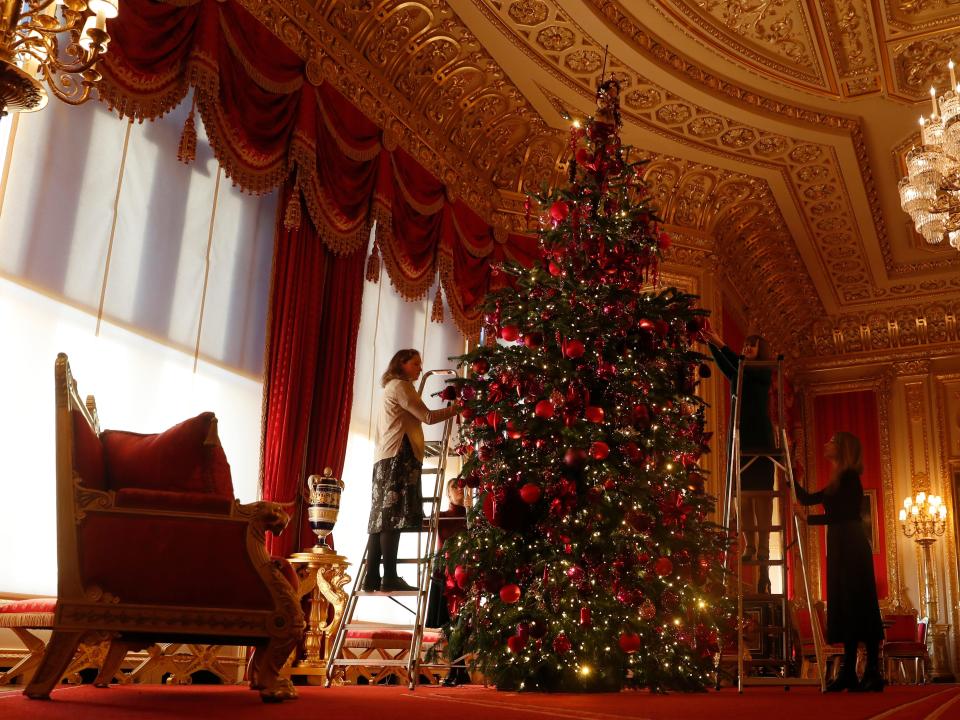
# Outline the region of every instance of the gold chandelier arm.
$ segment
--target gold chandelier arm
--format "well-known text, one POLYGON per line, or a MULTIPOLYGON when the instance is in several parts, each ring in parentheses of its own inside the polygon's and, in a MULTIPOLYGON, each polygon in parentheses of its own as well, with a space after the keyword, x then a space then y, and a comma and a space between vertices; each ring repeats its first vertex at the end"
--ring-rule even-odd
POLYGON ((43 72, 47 86, 53 95, 63 102, 72 105, 79 105, 84 103, 89 97, 94 84, 100 79, 100 75, 97 71, 87 68, 81 72, 82 80, 78 82, 73 74, 60 74, 51 72, 45 65, 43 72))

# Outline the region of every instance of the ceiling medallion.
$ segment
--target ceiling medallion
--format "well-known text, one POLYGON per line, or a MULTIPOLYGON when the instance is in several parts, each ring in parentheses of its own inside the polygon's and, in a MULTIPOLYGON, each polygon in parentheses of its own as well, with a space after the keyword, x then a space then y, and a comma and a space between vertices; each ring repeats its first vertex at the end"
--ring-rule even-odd
POLYGON ((900 180, 899 187, 902 209, 911 216, 917 230, 929 244, 937 245, 947 238, 953 248, 960 249, 960 92, 952 59, 948 63, 951 87, 938 99, 934 86, 930 88, 931 112, 930 120, 920 117, 922 145, 911 150, 906 157, 908 176, 900 180))

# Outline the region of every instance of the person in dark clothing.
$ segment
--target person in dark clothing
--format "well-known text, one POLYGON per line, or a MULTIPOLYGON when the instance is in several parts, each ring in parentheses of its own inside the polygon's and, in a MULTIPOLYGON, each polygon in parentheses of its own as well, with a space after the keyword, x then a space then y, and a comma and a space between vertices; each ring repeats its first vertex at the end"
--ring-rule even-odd
MULTIPOLYGON (((456 477, 448 482, 446 489, 449 507, 439 513, 437 548, 440 552, 446 542, 466 529, 466 509, 464 505, 464 491, 456 477)), ((425 624, 432 629, 450 624, 451 617, 445 592, 446 580, 441 554, 432 578, 429 591, 425 624)), ((469 677, 464 662, 460 661, 452 665, 443 683, 447 687, 469 683, 469 677)), ((447 652, 451 662, 456 661, 462 654, 459 647, 448 645, 447 652)))
MULTIPOLYGON (((740 411, 740 453, 762 452, 771 454, 775 448, 773 427, 769 416, 768 401, 773 376, 769 368, 744 367, 740 411)), ((742 526, 745 538, 744 560, 756 559, 762 562, 769 559, 769 541, 773 510, 773 496, 759 494, 746 496, 742 502, 742 526)), ((775 464, 767 457, 743 457, 741 465, 741 490, 748 492, 773 492, 775 464)), ((708 328, 703 331, 703 337, 707 342, 718 367, 730 381, 733 393, 738 376, 740 357, 727 346, 716 332, 708 328)), ((744 342, 742 353, 744 360, 770 360, 769 346, 761 336, 751 335, 744 342)), ((770 593, 769 567, 762 563, 758 570, 758 593, 770 593)))
POLYGON ((827 691, 882 691, 884 682, 879 669, 879 646, 884 634, 875 581, 872 553, 861 520, 861 505, 864 494, 860 478, 862 471, 861 446, 857 437, 847 432, 837 432, 825 446, 824 455, 833 467, 830 480, 822 490, 811 494, 797 484, 796 493, 801 505, 824 504, 825 515, 808 517, 809 524, 827 524, 827 642, 844 644, 844 665, 837 678, 827 687, 827 691), (867 664, 862 681, 858 681, 856 670, 857 650, 860 642, 866 644, 867 664))

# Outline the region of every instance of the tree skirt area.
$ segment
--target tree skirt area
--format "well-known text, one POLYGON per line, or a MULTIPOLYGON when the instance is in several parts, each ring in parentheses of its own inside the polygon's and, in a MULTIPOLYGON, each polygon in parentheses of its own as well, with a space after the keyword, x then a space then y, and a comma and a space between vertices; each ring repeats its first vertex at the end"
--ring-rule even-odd
POLYGON ((599 694, 546 694, 501 692, 477 686, 450 688, 420 687, 413 693, 402 687, 299 687, 300 700, 265 706, 257 694, 239 686, 121 686, 104 690, 85 685, 56 689, 50 701, 31 701, 16 691, 0 692, 0 718, 7 720, 150 720, 157 718, 227 718, 234 720, 273 718, 280 720, 331 718, 389 718, 393 720, 487 720, 530 720, 549 718, 604 720, 627 718, 634 720, 793 720, 810 720, 817 717, 832 720, 948 720, 960 718, 960 685, 894 686, 879 694, 822 694, 814 688, 749 688, 741 695, 730 689, 707 693, 655 695, 642 691, 599 694))

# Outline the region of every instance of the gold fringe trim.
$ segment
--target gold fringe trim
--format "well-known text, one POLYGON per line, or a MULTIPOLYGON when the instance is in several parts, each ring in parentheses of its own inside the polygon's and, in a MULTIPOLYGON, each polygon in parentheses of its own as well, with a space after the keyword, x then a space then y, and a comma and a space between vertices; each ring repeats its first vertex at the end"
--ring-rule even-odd
POLYGON ((300 228, 302 219, 301 212, 301 197, 299 178, 299 172, 296 172, 294 184, 285 210, 283 224, 287 230, 294 230, 300 228))
POLYGON ((442 295, 442 286, 438 281, 438 286, 432 306, 431 321, 440 324, 444 323, 444 317, 442 295))
POLYGON ((224 38, 229 49, 250 78, 266 91, 282 95, 291 94, 303 87, 303 78, 301 74, 294 79, 283 83, 271 80, 261 73, 248 59, 241 51, 229 27, 222 12, 219 17, 221 30, 224 38))
POLYGON ((391 152, 390 157, 394 175, 394 180, 402 195, 409 205, 422 215, 426 216, 435 214, 443 209, 446 201, 445 194, 443 194, 433 203, 428 205, 419 202, 413 198, 402 179, 396 164, 396 155, 391 152))
POLYGON ((350 144, 340 135, 328 114, 325 106, 320 97, 319 92, 314 92, 318 111, 323 122, 328 131, 343 154, 354 161, 363 162, 372 160, 378 156, 383 146, 380 142, 374 142, 368 149, 358 149, 350 144))
POLYGON ((460 332, 472 342, 478 342, 482 321, 482 312, 479 305, 475 311, 468 312, 464 309, 454 281, 452 257, 444 253, 438 260, 438 271, 441 284, 445 293, 454 323, 460 332))
POLYGON ((393 232, 392 216, 388 207, 381 200, 376 202, 373 214, 376 223, 377 237, 384 266, 392 285, 403 298, 409 301, 416 301, 425 297, 428 293, 436 273, 436 259, 420 272, 412 270, 398 251, 398 244, 393 232))
POLYGON ((197 104, 213 152, 225 173, 233 182, 247 192, 258 195, 269 193, 289 175, 289 166, 285 155, 286 147, 270 156, 236 149, 241 144, 237 142, 227 142, 224 138, 234 134, 231 124, 227 121, 217 100, 217 95, 205 91, 197 93, 197 104))
POLYGON ((376 284, 379 280, 381 269, 379 246, 379 240, 375 238, 371 252, 366 265, 365 279, 376 284))
POLYGON ((197 135, 195 120, 196 96, 194 96, 191 109, 186 119, 179 143, 177 156, 179 161, 184 164, 190 164, 196 159, 197 135))

